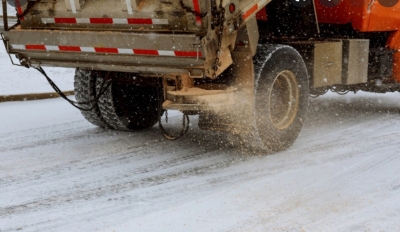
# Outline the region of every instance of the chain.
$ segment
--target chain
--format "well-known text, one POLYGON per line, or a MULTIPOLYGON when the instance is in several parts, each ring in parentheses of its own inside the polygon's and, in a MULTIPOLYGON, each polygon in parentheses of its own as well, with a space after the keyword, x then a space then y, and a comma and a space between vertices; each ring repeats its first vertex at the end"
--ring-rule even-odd
MULTIPOLYGON (((183 115, 182 124, 182 128, 179 133, 180 134, 175 135, 168 133, 165 129, 162 124, 162 120, 161 120, 163 113, 162 105, 163 101, 162 102, 163 96, 163 92, 162 87, 158 86, 157 89, 157 100, 159 104, 158 107, 158 112, 159 116, 158 119, 159 127, 164 137, 169 140, 176 140, 180 138, 185 135, 188 131, 190 126, 190 120, 188 114, 184 113, 183 115)), ((168 123, 168 111, 165 111, 166 120, 168 123)))
POLYGON ((220 57, 222 50, 222 41, 223 33, 225 18, 225 9, 222 4, 222 0, 220 0, 219 10, 220 11, 214 12, 218 14, 212 14, 214 15, 218 15, 218 22, 219 30, 217 36, 218 34, 218 49, 216 52, 216 58, 214 63, 213 68, 214 73, 213 74, 212 79, 216 79, 218 68, 219 70, 220 57))

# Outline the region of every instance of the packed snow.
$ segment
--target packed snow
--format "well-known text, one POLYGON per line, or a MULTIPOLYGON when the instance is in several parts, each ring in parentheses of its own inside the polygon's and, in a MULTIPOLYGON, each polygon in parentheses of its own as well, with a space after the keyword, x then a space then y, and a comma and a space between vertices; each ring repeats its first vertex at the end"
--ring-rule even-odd
MULTIPOLYGON (((286 151, 275 154, 252 154, 227 145, 227 135, 202 131, 197 128, 197 118, 192 116, 191 131, 183 138, 174 142, 163 140, 157 127, 142 132, 132 133, 96 128, 84 120, 78 110, 74 109, 61 99, 0 103, 1 126, 0 145, 0 231, 303 231, 399 231, 400 227, 400 131, 399 93, 375 94, 360 93, 341 96, 330 94, 311 101, 309 119, 295 144, 286 151)), ((181 117, 171 113, 170 121, 178 127, 181 117)))

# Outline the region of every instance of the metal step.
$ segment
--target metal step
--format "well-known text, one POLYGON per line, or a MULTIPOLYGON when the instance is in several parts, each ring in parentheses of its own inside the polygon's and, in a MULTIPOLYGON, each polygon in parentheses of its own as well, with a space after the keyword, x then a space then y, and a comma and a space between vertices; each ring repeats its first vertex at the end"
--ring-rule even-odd
POLYGON ((225 89, 217 90, 208 90, 195 87, 183 90, 177 91, 167 91, 167 99, 163 105, 163 109, 169 110, 192 111, 214 111, 218 109, 230 108, 236 104, 235 95, 237 88, 233 87, 229 87, 225 89))

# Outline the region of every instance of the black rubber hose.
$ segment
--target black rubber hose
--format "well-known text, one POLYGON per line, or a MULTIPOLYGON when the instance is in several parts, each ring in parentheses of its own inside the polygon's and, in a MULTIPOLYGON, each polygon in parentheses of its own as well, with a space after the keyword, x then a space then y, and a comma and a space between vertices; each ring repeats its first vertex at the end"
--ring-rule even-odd
POLYGON ((71 104, 71 105, 80 110, 85 111, 89 111, 93 110, 96 106, 96 104, 101 96, 102 96, 111 85, 111 81, 108 82, 107 86, 105 86, 105 82, 106 83, 108 78, 109 72, 107 74, 104 82, 102 83, 98 96, 95 98, 89 101, 81 102, 70 100, 48 76, 42 67, 32 67, 37 70, 43 75, 44 75, 47 80, 51 86, 56 92, 61 97, 71 104), (88 105, 90 104, 92 105, 88 108, 79 106, 80 105, 88 105))

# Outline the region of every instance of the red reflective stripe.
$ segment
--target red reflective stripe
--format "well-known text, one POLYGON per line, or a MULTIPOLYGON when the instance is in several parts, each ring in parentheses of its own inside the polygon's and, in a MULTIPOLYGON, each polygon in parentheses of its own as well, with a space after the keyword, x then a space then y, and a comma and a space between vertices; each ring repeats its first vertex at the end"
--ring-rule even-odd
POLYGON ((21 7, 17 7, 18 14, 21 15, 23 14, 22 8, 21 7))
POLYGON ((46 50, 46 49, 45 45, 27 44, 29 45, 26 45, 26 49, 29 50, 46 50))
POLYGON ((134 54, 141 55, 157 55, 155 56, 159 55, 158 51, 156 50, 148 50, 138 49, 133 49, 134 53, 134 54))
POLYGON ((242 15, 242 18, 245 20, 255 12, 258 10, 258 5, 256 4, 252 7, 246 12, 242 15))
POLYGON ((150 18, 129 18, 127 19, 128 23, 129 24, 153 24, 152 19, 150 18))
MULTIPOLYGON (((112 18, 85 18, 82 20, 88 20, 88 22, 84 22, 84 23, 97 24, 114 24, 114 19, 112 18)), ((151 25, 153 24, 153 20, 150 18, 127 18, 127 24, 140 24, 151 25)), ((50 18, 54 20, 54 23, 65 24, 77 24, 78 22, 76 18, 50 18)), ((201 20, 201 18, 197 16, 200 20, 201 20)))
POLYGON ((200 16, 196 16, 196 21, 197 25, 201 25, 202 21, 201 17, 200 16))
MULTIPOLYGON (((202 57, 202 53, 201 52, 193 51, 173 51, 176 57, 202 57)), ((159 50, 141 49, 132 49, 133 53, 136 55, 151 55, 156 56, 160 55, 158 51, 159 50)), ((119 53, 119 52, 118 48, 96 47, 94 47, 95 52, 100 53, 119 53)), ((60 51, 81 52, 83 52, 82 51, 81 47, 77 46, 58 46, 59 50, 60 51)), ((26 50, 42 50, 46 51, 47 50, 45 45, 35 44, 27 44, 29 45, 25 45, 26 50)))
POLYGON ((77 52, 81 52, 81 51, 80 47, 76 46, 58 46, 60 51, 70 51, 77 52))
POLYGON ((66 23, 75 24, 77 23, 76 18, 54 18, 55 23, 66 23))
MULTIPOLYGON (((200 14, 201 11, 199 1, 197 0, 193 0, 193 4, 194 10, 196 13, 200 14)), ((196 16, 196 22, 199 24, 201 24, 201 20, 202 21, 200 16, 196 16)))
POLYGON ((197 57, 197 56, 201 57, 202 55, 202 53, 201 52, 191 51, 174 51, 174 52, 176 56, 185 57, 197 57))
POLYGON ((89 21, 90 19, 90 23, 95 24, 113 24, 113 19, 111 18, 90 18, 89 21))
MULTIPOLYGON (((18 15, 22 15, 23 13, 22 8, 20 7, 17 8, 18 15)), ((19 18, 21 21, 24 21, 24 17, 23 16, 19 18)))
POLYGON ((194 10, 196 13, 200 13, 200 8, 199 1, 197 0, 193 0, 194 10))
POLYGON ((103 53, 118 53, 118 49, 116 48, 102 48, 96 47, 94 48, 96 52, 103 53))
MULTIPOLYGON (((15 0, 15 2, 17 10, 18 15, 22 15, 23 13, 20 2, 19 0, 15 0)), ((25 20, 24 19, 23 15, 22 17, 20 17, 21 20, 25 20)))

